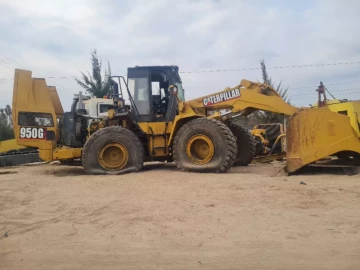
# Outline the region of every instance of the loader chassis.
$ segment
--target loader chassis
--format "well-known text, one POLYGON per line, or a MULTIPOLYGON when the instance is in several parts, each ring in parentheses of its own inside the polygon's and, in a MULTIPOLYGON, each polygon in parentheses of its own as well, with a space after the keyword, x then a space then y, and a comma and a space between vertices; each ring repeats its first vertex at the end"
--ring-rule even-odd
POLYGON ((39 148, 40 158, 44 161, 81 159, 84 169, 90 174, 118 174, 141 171, 145 161, 174 161, 179 169, 184 171, 205 172, 226 172, 233 166, 246 166, 254 159, 256 148, 256 139, 250 132, 232 120, 238 114, 248 115, 257 110, 262 110, 292 116, 290 120, 290 139, 287 135, 287 144, 290 150, 287 154, 287 166, 290 171, 295 171, 325 154, 331 154, 331 147, 324 152, 314 144, 303 146, 313 139, 313 133, 305 131, 328 117, 330 122, 326 127, 334 126, 335 135, 330 132, 325 135, 316 129, 319 142, 325 143, 324 136, 332 136, 333 144, 337 144, 337 152, 349 149, 349 144, 358 144, 350 150, 360 153, 360 145, 356 136, 348 136, 352 128, 346 115, 331 112, 325 108, 313 109, 300 109, 287 104, 273 88, 265 84, 242 80, 240 84, 232 88, 226 88, 222 91, 185 102, 185 95, 177 66, 147 66, 128 68, 127 81, 121 76, 110 77, 113 93, 113 106, 108 109, 108 117, 103 119, 90 117, 85 109, 79 109, 64 113, 55 88, 46 86, 45 80, 32 78, 30 71, 16 70, 14 83, 13 110, 14 127, 17 143, 21 145, 39 148), (29 117, 33 122, 21 122, 21 113, 32 115, 40 114, 49 116, 52 121, 29 117), (123 88, 128 94, 130 105, 126 105, 123 96, 123 88), (344 131, 340 137, 337 129, 339 120, 344 131), (344 149, 341 136, 347 136, 348 143, 344 149), (226 114, 219 113, 220 110, 228 110, 226 114), (125 87, 120 86, 123 79, 125 87))

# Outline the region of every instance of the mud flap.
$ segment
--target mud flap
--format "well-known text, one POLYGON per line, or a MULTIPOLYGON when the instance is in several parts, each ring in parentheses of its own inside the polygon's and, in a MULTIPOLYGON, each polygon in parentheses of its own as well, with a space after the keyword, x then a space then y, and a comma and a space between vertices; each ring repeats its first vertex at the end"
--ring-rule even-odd
POLYGON ((360 154, 360 141, 351 125, 350 120, 348 116, 333 112, 325 108, 310 108, 302 109, 295 113, 291 118, 288 125, 286 138, 287 152, 286 156, 287 162, 286 168, 289 173, 295 172, 304 166, 342 151, 347 151, 360 154))

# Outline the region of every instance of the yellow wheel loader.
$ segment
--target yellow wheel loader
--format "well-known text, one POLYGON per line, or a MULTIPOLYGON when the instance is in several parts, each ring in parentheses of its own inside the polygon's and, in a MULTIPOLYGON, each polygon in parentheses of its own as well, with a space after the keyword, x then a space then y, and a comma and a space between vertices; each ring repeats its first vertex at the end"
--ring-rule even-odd
POLYGON ((287 141, 287 170, 293 172, 310 163, 325 156, 343 151, 360 153, 359 134, 352 126, 348 116, 332 112, 326 108, 299 109, 286 103, 273 88, 265 84, 242 80, 240 85, 189 101, 185 101, 182 83, 177 66, 139 66, 128 69, 127 80, 121 76, 110 77, 113 93, 113 107, 109 109, 107 118, 103 119, 90 116, 85 109, 75 110, 64 113, 55 88, 47 86, 45 80, 32 78, 30 70, 15 70, 13 101, 13 120, 16 139, 18 144, 38 148, 40 157, 43 161, 64 160, 81 158, 85 171, 90 174, 117 174, 140 171, 146 161, 174 161, 180 170, 198 172, 226 172, 233 166, 246 166, 254 159, 256 145, 255 140, 251 133, 233 121, 233 117, 240 115, 247 115, 257 110, 267 111, 292 116, 288 126, 287 141), (126 106, 123 95, 123 87, 131 103, 126 106), (226 114, 220 114, 220 110, 228 110, 226 114))

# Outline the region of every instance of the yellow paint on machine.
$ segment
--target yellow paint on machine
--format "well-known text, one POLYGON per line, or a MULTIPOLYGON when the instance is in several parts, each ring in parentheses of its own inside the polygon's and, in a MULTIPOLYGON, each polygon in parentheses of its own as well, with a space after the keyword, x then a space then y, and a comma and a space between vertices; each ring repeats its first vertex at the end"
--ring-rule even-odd
POLYGON ((82 148, 56 148, 56 149, 52 151, 52 160, 58 160, 67 159, 80 158, 82 153, 82 148))
MULTIPOLYGON (((56 146, 56 140, 52 140, 40 139, 32 137, 21 137, 20 130, 22 128, 37 128, 34 126, 26 125, 22 125, 20 117, 21 113, 37 113, 48 114, 53 120, 52 124, 46 127, 47 132, 53 132, 57 135, 58 123, 54 119, 57 119, 57 113, 61 113, 61 108, 57 105, 53 105, 57 103, 55 93, 57 96, 56 90, 47 86, 45 80, 43 79, 32 78, 32 74, 30 71, 16 70, 15 74, 13 96, 12 111, 12 115, 15 137, 17 144, 30 147, 34 147, 46 150, 53 150, 56 146), (40 107, 41 111, 38 111, 40 107)), ((43 155, 47 157, 49 155, 43 155)))
POLYGON ((69 159, 81 157, 81 148, 57 148, 57 140, 60 134, 58 130, 58 124, 57 120, 64 112, 55 87, 48 87, 44 79, 32 78, 32 73, 29 71, 16 69, 15 73, 12 109, 12 115, 16 145, 24 147, 34 147, 39 149, 39 157, 44 161, 49 162, 55 160, 69 159), (27 113, 28 116, 32 113, 49 115, 51 120, 53 121, 44 126, 28 125, 22 125, 23 119, 18 118, 23 114, 21 113, 27 113), (35 134, 40 135, 39 129, 50 137, 31 136, 35 134), (50 134, 54 134, 55 138, 51 138, 50 134))
POLYGON ((139 125, 142 131, 147 134, 148 138, 148 143, 149 141, 148 148, 149 152, 154 156, 168 156, 169 154, 168 144, 169 138, 170 133, 171 135, 172 127, 172 123, 165 124, 167 123, 165 122, 141 122, 143 123, 139 123, 139 125))
MULTIPOLYGON (((331 111, 326 107, 321 108, 309 108, 301 110, 293 115, 290 120, 286 135, 287 139, 287 169, 289 173, 294 172, 306 165, 329 156, 334 155, 339 152, 344 151, 360 154, 360 146, 358 128, 357 124, 356 130, 351 124, 351 117, 335 112, 331 111)), ((347 108, 351 107, 348 103, 347 108)))
POLYGON ((17 140, 15 139, 9 139, 11 140, 0 141, 0 153, 5 153, 12 150, 18 150, 28 148, 25 146, 17 144, 17 140))

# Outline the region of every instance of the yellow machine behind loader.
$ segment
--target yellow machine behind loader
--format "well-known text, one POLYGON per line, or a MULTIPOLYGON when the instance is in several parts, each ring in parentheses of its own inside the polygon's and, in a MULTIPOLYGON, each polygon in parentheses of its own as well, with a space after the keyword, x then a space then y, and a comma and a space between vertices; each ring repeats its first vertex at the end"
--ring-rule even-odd
POLYGON ((247 115, 257 110, 267 111, 293 116, 289 123, 287 135, 287 168, 290 173, 316 160, 339 152, 360 153, 359 137, 351 124, 348 116, 332 112, 326 108, 299 109, 286 103, 273 88, 265 84, 242 80, 240 85, 209 95, 185 102, 183 89, 177 66, 147 66, 128 68, 127 81, 121 76, 113 76, 110 80, 112 86, 114 106, 109 110, 107 119, 99 119, 92 117, 84 110, 75 110, 63 113, 62 107, 54 87, 48 87, 44 79, 32 78, 30 70, 15 70, 13 101, 13 120, 17 144, 39 148, 39 155, 44 161, 63 160, 81 158, 85 171, 90 174, 116 174, 140 171, 145 161, 174 161, 182 171, 208 172, 225 172, 235 165, 246 166, 254 159, 256 145, 255 140, 249 131, 232 121, 233 116, 240 114, 247 115), (126 107, 121 84, 125 86, 131 105, 126 107), (214 113, 210 115, 209 111, 218 111, 224 109, 229 110, 227 114, 214 113))
POLYGON ((280 160, 286 157, 286 149, 285 145, 286 135, 284 129, 284 125, 280 123, 270 123, 268 124, 259 124, 254 126, 250 132, 255 138, 256 142, 256 146, 255 161, 260 162, 270 162, 274 160, 280 160))
POLYGON ((8 139, 10 140, 0 141, 0 154, 9 152, 10 151, 15 151, 19 150, 26 149, 26 146, 20 145, 17 144, 17 140, 15 139, 8 139))
POLYGON ((323 107, 316 107, 304 109, 297 112, 293 115, 287 129, 286 138, 287 136, 287 171, 293 172, 306 165, 313 164, 317 161, 326 157, 332 156, 351 161, 349 164, 358 164, 360 160, 360 128, 360 101, 333 101, 328 103, 323 107))

